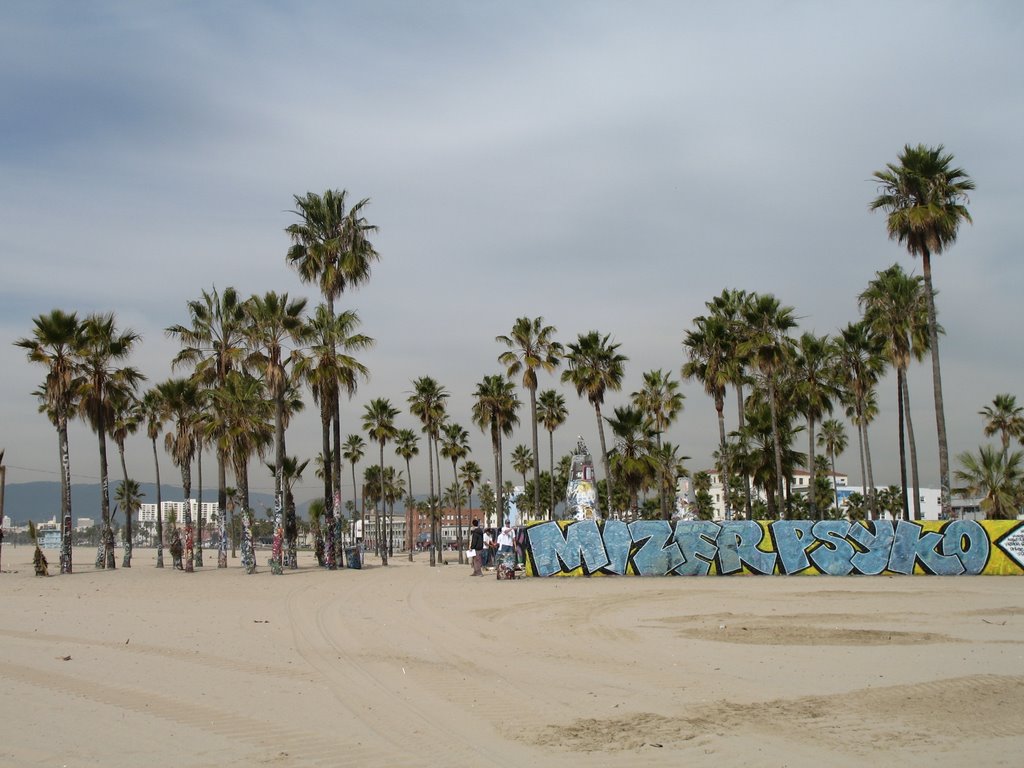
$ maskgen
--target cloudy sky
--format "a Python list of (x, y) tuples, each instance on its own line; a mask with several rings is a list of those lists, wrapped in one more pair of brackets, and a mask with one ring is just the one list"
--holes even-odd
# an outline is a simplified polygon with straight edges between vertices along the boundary
[[(474, 457), (491, 476), (489, 442), (470, 422), (470, 394), (482, 376), (498, 372), (496, 335), (507, 333), (518, 316), (543, 316), (565, 342), (592, 328), (611, 334), (629, 360), (623, 393), (608, 395), (608, 410), (624, 401), (653, 367), (679, 374), (682, 336), (706, 302), (726, 287), (773, 293), (800, 316), (800, 330), (829, 333), (857, 317), (857, 296), (876, 272), (898, 261), (909, 270), (921, 267), (886, 237), (884, 216), (867, 212), (876, 188), (870, 178), (908, 143), (943, 144), (976, 182), (970, 225), (935, 263), (951, 453), (976, 447), (983, 439), (977, 411), (1001, 391), (1023, 395), (1019, 308), (1024, 272), (1021, 231), (1024, 103), (1024, 8), (1017, 3), (359, 2), (26, 2), (0, 8), (0, 447), (7, 447), (8, 483), (57, 479), (56, 436), (30, 394), (44, 376), (11, 342), (31, 333), (33, 318), (50, 310), (111, 311), (145, 340), (132, 360), (153, 383), (168, 377), (175, 348), (162, 329), (186, 320), (185, 303), (207, 288), (234, 285), (244, 295), (272, 290), (318, 299), (284, 263), (294, 194), (337, 188), (367, 199), (381, 259), (368, 285), (343, 299), (378, 343), (362, 358), (373, 374), (344, 412), (343, 430), (356, 431), (364, 402), (386, 396), (405, 410), (411, 378), (431, 374), (451, 392), (451, 416), (471, 430)], [(695, 470), (707, 466), (718, 435), (712, 403), (695, 384), (685, 384), (686, 410), (670, 433)], [(928, 363), (911, 372), (923, 484), (939, 481)], [(881, 413), (871, 434), (877, 481), (897, 482), (894, 375), (882, 382)], [(594, 411), (554, 377), (541, 379), (565, 392), (572, 416), (556, 436), (556, 453), (567, 452), (579, 433), (597, 447)], [(95, 440), (81, 425), (71, 432), (72, 472), (81, 483), (98, 476)], [(317, 415), (309, 407), (289, 432), (289, 451), (309, 458), (320, 448)], [(134, 438), (128, 471), (141, 480), (153, 479), (145, 438)], [(838, 465), (860, 482), (855, 440)], [(425, 467), (414, 470), (414, 491), (425, 491)], [(310, 472), (303, 494), (314, 496), (317, 483)], [(524, 427), (507, 444), (530, 442)], [(405, 411), (400, 426), (419, 426)]]

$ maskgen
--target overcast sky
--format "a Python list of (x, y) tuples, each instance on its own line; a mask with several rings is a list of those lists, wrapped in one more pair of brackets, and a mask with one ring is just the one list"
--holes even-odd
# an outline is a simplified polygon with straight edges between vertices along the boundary
[[(44, 377), (11, 342), (31, 333), (33, 318), (50, 310), (109, 311), (144, 338), (133, 361), (153, 383), (168, 377), (175, 348), (162, 329), (187, 320), (184, 304), (205, 289), (233, 285), (244, 295), (272, 290), (319, 299), (284, 262), (294, 195), (335, 188), (372, 201), (366, 209), (380, 257), (368, 285), (340, 301), (357, 312), (377, 347), (361, 356), (373, 374), (343, 411), (343, 431), (357, 431), (364, 403), (385, 396), (404, 411), (398, 425), (419, 428), (405, 404), (413, 377), (432, 375), (451, 392), (450, 414), (471, 431), (473, 458), (492, 476), (489, 441), (470, 421), (470, 394), (484, 375), (500, 372), (496, 335), (508, 333), (517, 316), (543, 316), (565, 343), (592, 329), (611, 334), (629, 359), (623, 391), (607, 395), (607, 411), (625, 402), (649, 369), (680, 373), (683, 332), (724, 287), (773, 293), (800, 316), (800, 329), (829, 334), (858, 317), (857, 296), (876, 272), (897, 262), (920, 273), (920, 264), (887, 238), (884, 217), (867, 209), (878, 188), (870, 179), (908, 143), (943, 144), (977, 183), (969, 205), (974, 221), (933, 264), (940, 320), (947, 330), (941, 349), (951, 454), (974, 448), (984, 440), (977, 411), (1001, 391), (1023, 395), (1019, 305), (1024, 276), (1021, 233), (1024, 103), (1024, 7), (1017, 3), (364, 2), (125, 2), (6, 2), (0, 11), (0, 447), (5, 447), (8, 483), (58, 479), (56, 434), (30, 395)], [(670, 433), (693, 470), (707, 468), (718, 437), (714, 406), (697, 385), (686, 383), (685, 411)], [(930, 365), (914, 366), (910, 380), (923, 485), (938, 486)], [(881, 413), (870, 432), (877, 482), (897, 482), (894, 375), (881, 382)], [(542, 375), (540, 385), (564, 392), (572, 415), (556, 435), (556, 455), (568, 452), (579, 433), (598, 450), (594, 411), (571, 390)], [(71, 465), (77, 483), (99, 476), (95, 438), (79, 425), (71, 432)], [(288, 431), (288, 452), (311, 458), (319, 449), (319, 420), (311, 404)], [(139, 480), (153, 479), (146, 438), (130, 440), (129, 472)], [(861, 481), (854, 429), (838, 468)], [(505, 446), (530, 443), (524, 393), (523, 426)], [(414, 493), (426, 492), (425, 458), (413, 471)], [(318, 484), (310, 469), (299, 496), (312, 497)], [(253, 479), (253, 488), (271, 489), (270, 475)], [(162, 478), (178, 476), (166, 460)], [(112, 481), (121, 478), (112, 452)]]

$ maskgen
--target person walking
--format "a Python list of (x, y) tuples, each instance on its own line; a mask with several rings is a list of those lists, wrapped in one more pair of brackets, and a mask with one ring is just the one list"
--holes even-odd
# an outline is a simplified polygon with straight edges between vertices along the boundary
[(484, 544), (483, 539), (483, 532), (477, 519), (472, 520), (472, 526), (470, 534), (470, 551), (472, 570), (471, 576), (482, 576), (482, 557)]

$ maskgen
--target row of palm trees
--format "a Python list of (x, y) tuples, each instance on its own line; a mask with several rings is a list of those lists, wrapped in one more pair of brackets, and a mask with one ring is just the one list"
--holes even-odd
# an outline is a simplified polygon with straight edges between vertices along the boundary
[[(113, 315), (78, 317), (58, 310), (36, 319), (35, 335), (17, 342), (48, 371), (39, 399), (58, 430), (62, 472), (62, 518), (71, 526), (67, 418), (82, 415), (97, 433), (100, 447), (103, 527), (110, 532), (105, 435), (123, 438), (144, 421), (154, 446), (165, 421), (174, 423), (164, 442), (181, 471), (186, 500), (190, 494), (190, 463), (209, 445), (218, 459), (218, 507), (226, 507), (226, 466), (232, 466), (248, 528), (248, 463), (273, 447), (275, 502), (274, 573), (295, 560), (285, 478), (287, 425), (302, 407), (301, 386), (308, 386), (321, 415), (322, 447), (318, 472), (323, 481), (326, 566), (340, 564), (342, 461), (363, 449), (341, 440), (340, 394), (352, 397), (369, 371), (355, 356), (374, 342), (359, 332), (356, 312), (335, 310), (341, 295), (365, 283), (378, 256), (370, 238), (377, 228), (364, 219), (365, 199), (351, 205), (344, 190), (294, 196), (296, 221), (286, 229), (291, 242), (285, 258), (304, 281), (317, 284), (324, 301), (307, 315), (307, 301), (272, 292), (242, 300), (233, 288), (206, 291), (188, 304), (189, 322), (166, 329), (182, 345), (173, 365), (192, 367), (188, 379), (171, 379), (136, 398), (141, 373), (120, 365), (139, 339), (133, 332), (116, 330)], [(803, 464), (811, 471), (810, 513), (819, 510), (814, 488), (816, 432), (823, 418), (841, 403), (857, 428), (866, 488), (873, 487), (867, 427), (877, 412), (874, 391), (887, 364), (897, 372), (901, 469), (905, 478), (904, 430), (909, 441), (912, 484), (917, 485), (916, 454), (905, 373), (911, 358), (932, 357), (941, 474), (944, 491), (949, 487), (934, 300), (930, 258), (954, 242), (960, 221), (971, 221), (964, 203), (973, 183), (941, 147), (906, 146), (898, 162), (875, 174), (881, 190), (870, 208), (887, 212), (888, 234), (923, 259), (924, 276), (908, 276), (897, 265), (878, 274), (861, 297), (862, 317), (832, 338), (805, 333), (794, 339), (795, 312), (771, 295), (726, 289), (684, 335), (683, 378), (698, 380), (713, 400), (719, 419), (719, 465), (727, 479), (726, 506), (752, 515), (752, 485), (765, 490), (769, 515), (786, 515), (791, 502), (783, 486), (793, 467)], [(594, 408), (605, 480), (600, 505), (606, 513), (623, 509), (620, 493), (626, 494), (628, 514), (637, 514), (639, 491), (657, 488), (660, 515), (669, 517), (671, 492), (685, 457), (662, 437), (683, 409), (679, 384), (661, 369), (644, 373), (644, 386), (607, 418), (602, 411), (607, 393), (621, 391), (626, 358), (608, 334), (590, 330), (563, 346), (542, 318), (520, 317), (507, 335), (499, 335), (501, 373), (483, 377), (473, 394), (472, 421), (491, 438), (497, 509), (504, 509), (503, 443), (519, 423), (520, 400), (512, 380), (519, 378), (530, 405), (532, 483), (528, 505), (542, 513), (538, 424), (549, 430), (548, 516), (555, 508), (553, 432), (566, 418), (565, 398), (553, 389), (540, 390), (540, 374), (553, 374), (564, 363), (560, 378)], [(429, 376), (414, 379), (408, 403), (426, 438), (431, 518), (441, 497), (440, 459), (451, 460), (455, 479), (468, 453), (468, 432), (446, 416), (447, 390)], [(398, 408), (379, 397), (366, 405), (361, 425), (378, 448), (378, 499), (385, 499), (384, 449), (391, 442), (406, 465), (408, 499), (412, 497), (410, 459), (418, 453), (414, 432), (397, 427)], [(727, 435), (723, 411), (727, 387), (736, 389), (737, 428)], [(806, 457), (792, 448), (802, 417), (808, 434)], [(247, 569), (256, 569), (249, 535), (241, 543)], [(112, 536), (104, 535), (102, 563), (113, 565)], [(825, 444), (833, 455), (842, 441), (831, 424)], [(71, 569), (70, 552), (62, 553), (62, 568)], [(605, 423), (613, 430), (614, 446), (606, 442)], [(186, 507), (186, 540), (190, 542), (190, 510)]]

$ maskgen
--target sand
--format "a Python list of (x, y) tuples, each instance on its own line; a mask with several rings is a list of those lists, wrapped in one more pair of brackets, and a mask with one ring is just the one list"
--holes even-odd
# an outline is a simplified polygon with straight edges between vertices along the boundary
[(526, 579), (510, 582), (470, 577), (468, 566), (430, 567), (423, 555), (357, 571), (326, 572), (303, 555), (299, 570), (272, 577), (260, 552), (261, 573), (248, 577), (235, 559), (226, 571), (208, 565), (192, 574), (154, 568), (154, 551), (138, 550), (131, 570), (94, 571), (88, 549), (76, 549), (77, 573), (40, 579), (32, 574), (31, 548), (4, 546), (0, 598), (0, 765), (17, 767), (254, 766), (605, 766), (751, 765), (764, 766), (1020, 766), (1024, 743), (1024, 577), (765, 577)]

